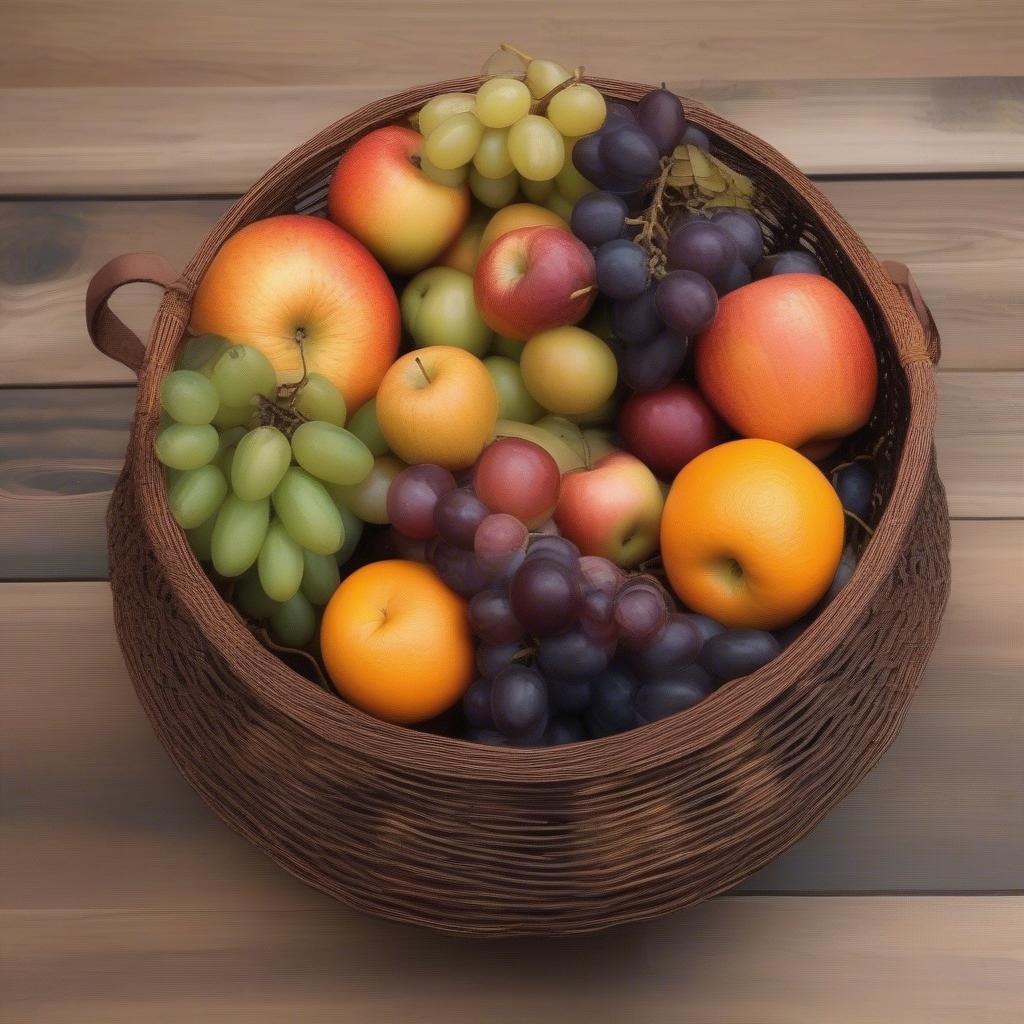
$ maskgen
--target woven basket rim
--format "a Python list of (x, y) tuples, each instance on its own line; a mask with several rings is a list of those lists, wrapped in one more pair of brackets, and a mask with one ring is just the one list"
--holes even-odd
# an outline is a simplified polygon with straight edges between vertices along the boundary
[[(767, 172), (783, 178), (817, 213), (832, 239), (868, 290), (889, 336), (876, 342), (893, 346), (909, 397), (909, 417), (890, 498), (850, 582), (796, 641), (763, 669), (728, 683), (690, 710), (621, 734), (556, 748), (502, 748), (421, 732), (377, 720), (301, 676), (260, 643), (215, 589), (168, 511), (162, 470), (152, 450), (159, 413), (159, 388), (188, 324), (191, 298), (210, 260), (225, 240), (241, 226), (263, 216), (284, 187), (297, 192), (312, 164), (341, 141), (354, 126), (366, 131), (414, 111), (434, 94), (475, 88), (482, 79), (474, 76), (427, 84), (376, 101), (335, 122), (276, 162), (225, 214), (194, 253), (176, 285), (165, 294), (153, 322), (142, 370), (125, 472), (132, 472), (138, 492), (155, 498), (141, 525), (171, 589), (211, 646), (265, 704), (327, 742), (358, 750), (374, 761), (407, 770), (430, 765), (431, 774), (504, 782), (563, 783), (637, 774), (708, 747), (751, 718), (786, 689), (798, 668), (814, 664), (843, 638), (873, 598), (869, 582), (889, 572), (899, 558), (927, 483), (929, 464), (920, 454), (931, 447), (935, 414), (935, 385), (932, 364), (919, 359), (925, 343), (924, 331), (877, 260), (819, 189), (775, 149), (698, 102), (682, 96), (688, 117), (727, 144), (760, 161), (771, 160)], [(633, 102), (654, 86), (587, 76), (587, 80), (609, 98)]]

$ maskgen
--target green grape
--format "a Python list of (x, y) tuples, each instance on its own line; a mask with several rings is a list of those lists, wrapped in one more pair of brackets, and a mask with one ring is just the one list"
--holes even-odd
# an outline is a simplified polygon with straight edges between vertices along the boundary
[(579, 82), (556, 93), (548, 103), (546, 111), (547, 117), (561, 134), (574, 137), (590, 134), (596, 131), (603, 125), (606, 114), (606, 105), (603, 96), (589, 84)]
[[(379, 525), (389, 524), (390, 520), (387, 511), (387, 498), (391, 484), (395, 478), (407, 465), (393, 455), (384, 455), (375, 459), (372, 472), (361, 482), (354, 485), (332, 485), (330, 495), (337, 504), (345, 504), (364, 522)], [(314, 550), (311, 545), (303, 545)]]
[(218, 410), (219, 398), (216, 390), (208, 378), (192, 370), (176, 370), (167, 376), (162, 383), (160, 393), (161, 406), (176, 422), (194, 425), (209, 424)]
[(258, 393), (270, 399), (275, 397), (277, 384), (276, 373), (271, 363), (259, 350), (245, 345), (232, 345), (218, 358), (213, 368), (211, 379), (224, 405), (238, 407), (248, 404)]
[(425, 137), (431, 133), (441, 122), (459, 113), (470, 112), (474, 110), (476, 99), (474, 95), (469, 93), (447, 93), (431, 98), (418, 113), (418, 131)]
[(563, 219), (568, 222), (571, 218), (573, 206), (573, 202), (569, 200), (556, 188), (551, 194), (543, 205), (549, 210), (555, 213)]
[(362, 441), (375, 457), (385, 454), (389, 451), (389, 446), (380, 428), (376, 413), (376, 399), (371, 399), (359, 408), (353, 415), (348, 425), (349, 431)]
[(177, 482), (183, 474), (183, 471), (177, 470), (170, 467), (164, 467), (164, 474), (166, 489), (168, 493)]
[(452, 169), (446, 170), (437, 167), (424, 157), (420, 157), (420, 168), (427, 177), (439, 184), (449, 187), (459, 187), (465, 184), (468, 174), (468, 165), (463, 165)]
[(177, 369), (200, 371), (214, 360), (230, 343), (227, 339), (219, 335), (211, 334), (203, 334), (190, 339), (183, 348), (176, 365)]
[(279, 605), (270, 616), (270, 630), (275, 640), (284, 647), (304, 648), (314, 638), (316, 631), (316, 613), (309, 601), (301, 592), (297, 592), (287, 601)]
[(239, 576), (255, 563), (265, 539), (269, 523), (270, 503), (267, 498), (257, 501), (246, 501), (230, 493), (225, 499), (217, 515), (211, 542), (211, 553), (213, 565), (217, 572), (226, 577)]
[(218, 511), (228, 491), (227, 481), (220, 469), (211, 464), (182, 473), (168, 491), (168, 503), (173, 517), (184, 530), (193, 529), (203, 524)]
[(486, 178), (501, 179), (513, 172), (514, 168), (508, 150), (507, 140), (508, 130), (504, 128), (488, 128), (483, 131), (480, 143), (473, 158), (473, 166), (478, 173)]
[(233, 491), (243, 500), (254, 501), (268, 497), (280, 482), (291, 462), (291, 447), (285, 434), (273, 426), (262, 426), (246, 433), (239, 443), (232, 463), (230, 479)]
[(274, 519), (270, 524), (257, 559), (258, 579), (263, 590), (274, 602), (286, 601), (297, 592), (302, 581), (304, 568), (303, 550), (290, 536), (280, 520)]
[(571, 154), (577, 139), (566, 139), (565, 140), (565, 163), (554, 180), (557, 189), (561, 195), (573, 204), (585, 195), (596, 190), (595, 186), (580, 174), (573, 163)]
[(300, 425), (293, 433), (291, 446), (296, 462), (305, 470), (320, 480), (335, 484), (355, 484), (364, 480), (373, 468), (373, 455), (360, 439), (345, 429), (323, 421), (312, 420)]
[(362, 536), (364, 523), (346, 504), (338, 503), (337, 507), (342, 520), (344, 537), (342, 544), (334, 556), (337, 564), (341, 566), (345, 565), (352, 556)]
[(563, 66), (555, 61), (540, 59), (532, 59), (527, 66), (526, 75), (526, 83), (533, 98), (539, 99), (546, 95), (557, 86), (571, 77), (570, 72)]
[(565, 157), (565, 148), (561, 135), (546, 118), (536, 115), (528, 115), (509, 128), (508, 147), (515, 169), (525, 178), (537, 181), (553, 179), (562, 168)]
[(211, 515), (202, 525), (186, 531), (186, 537), (191, 548), (199, 561), (207, 563), (211, 561), (211, 545), (213, 529), (216, 521), (216, 515)]
[(232, 479), (232, 470), (234, 458), (237, 452), (237, 445), (231, 445), (222, 449), (215, 460), (215, 464), (219, 467), (229, 481)]
[(304, 566), (301, 583), (301, 591), (313, 605), (326, 605), (340, 584), (340, 575), (338, 563), (334, 557), (315, 554), (307, 550), (303, 550), (302, 555)]
[(502, 178), (489, 178), (481, 175), (474, 167), (470, 172), (469, 179), (471, 192), (482, 204), (493, 209), (499, 209), (510, 204), (516, 197), (518, 192), (520, 179), (518, 174), (514, 171)]
[(209, 464), (218, 453), (218, 434), (216, 429), (209, 424), (197, 425), (172, 423), (160, 431), (156, 438), (155, 449), (157, 458), (163, 465), (180, 470), (191, 470)]
[(307, 375), (306, 381), (295, 396), (294, 407), (306, 420), (323, 420), (341, 427), (345, 425), (347, 410), (345, 399), (339, 389), (327, 378), (319, 373), (312, 372)]
[(503, 356), (512, 359), (518, 363), (521, 358), (524, 347), (524, 342), (519, 340), (505, 337), (500, 335), (496, 335), (489, 354)]
[(219, 445), (221, 450), (237, 445), (247, 433), (247, 428), (243, 426), (234, 426), (220, 432)]
[(472, 112), (464, 112), (450, 117), (437, 126), (426, 138), (424, 146), (424, 154), (431, 163), (442, 170), (451, 170), (466, 164), (472, 159), (483, 133), (483, 127)]
[(273, 503), (275, 511), (293, 539), (303, 547), (320, 554), (333, 554), (341, 545), (344, 539), (341, 516), (331, 496), (320, 482), (299, 467), (290, 467), (273, 493)]
[(523, 82), (513, 78), (495, 77), (484, 82), (477, 91), (474, 108), (476, 116), (486, 128), (504, 128), (510, 126), (529, 113), (532, 100), (529, 89)]
[(541, 181), (534, 181), (523, 178), (520, 182), (520, 187), (523, 194), (530, 202), (539, 205), (543, 205), (546, 201), (555, 187), (553, 180)]
[(239, 406), (229, 406), (222, 403), (212, 421), (213, 425), (222, 430), (238, 427), (247, 428), (251, 422), (256, 408), (250, 402)]
[(268, 619), (279, 607), (278, 602), (274, 601), (264, 592), (256, 570), (252, 568), (236, 580), (234, 590), (234, 599), (238, 607), (249, 617), (259, 620)]

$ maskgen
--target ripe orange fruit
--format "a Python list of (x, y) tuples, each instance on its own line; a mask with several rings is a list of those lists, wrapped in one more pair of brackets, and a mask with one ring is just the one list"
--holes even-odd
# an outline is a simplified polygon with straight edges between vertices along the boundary
[(341, 583), (325, 609), (321, 629), (321, 650), (326, 668), (340, 695), (377, 718), (401, 725), (424, 721), (442, 713), (459, 700), (473, 678), (474, 655), (465, 602), (449, 589), (430, 567), (410, 561), (390, 560), (369, 564), (355, 571)]
[(661, 525), (661, 549), (666, 572), (677, 595), (692, 610), (711, 617), (730, 627), (772, 629), (788, 625), (806, 612), (825, 594), (838, 566), (844, 540), (844, 517), (841, 504), (829, 481), (814, 464), (793, 449), (772, 440), (746, 439), (723, 444), (698, 455), (679, 472), (668, 494)]

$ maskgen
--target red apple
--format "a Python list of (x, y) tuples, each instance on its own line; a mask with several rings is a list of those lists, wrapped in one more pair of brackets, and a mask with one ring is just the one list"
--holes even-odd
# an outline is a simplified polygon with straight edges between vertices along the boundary
[(700, 453), (723, 442), (726, 436), (725, 427), (696, 389), (684, 383), (673, 383), (657, 391), (634, 393), (622, 409), (618, 422), (618, 428), (627, 449), (639, 458), (659, 477), (671, 480), (683, 466)]
[(576, 324), (586, 315), (596, 296), (596, 273), (594, 259), (587, 246), (568, 231), (557, 227), (534, 226), (516, 229), (502, 234), (481, 256), (474, 275), (475, 298), (481, 316), (492, 329), (507, 337), (524, 340), (551, 328)]
[(562, 535), (574, 542), (584, 554), (604, 556), (622, 567), (633, 567), (651, 556), (658, 547), (661, 517), (664, 501), (660, 485), (650, 470), (638, 459), (627, 452), (617, 451), (602, 457), (592, 468), (573, 471), (563, 477), (561, 493), (554, 519)]
[(436, 261), (457, 238), (468, 220), (471, 200), (468, 185), (452, 187), (433, 181), (419, 167), (424, 137), (409, 128), (393, 125), (375, 130), (357, 141), (342, 155), (331, 183), (328, 198), (329, 217), (362, 241), (389, 271), (404, 274), (414, 273)]

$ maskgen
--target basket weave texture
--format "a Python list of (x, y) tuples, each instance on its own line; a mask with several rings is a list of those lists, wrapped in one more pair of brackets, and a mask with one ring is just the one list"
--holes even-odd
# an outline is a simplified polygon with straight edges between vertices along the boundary
[[(881, 373), (878, 406), (854, 450), (875, 452), (878, 479), (872, 518), (875, 529), (851, 582), (794, 645), (756, 674), (731, 682), (690, 711), (618, 736), (566, 747), (523, 750), (476, 745), (378, 722), (320, 689), (263, 647), (208, 580), (168, 511), (161, 469), (153, 455), (161, 382), (172, 366), (188, 322), (191, 296), (218, 248), (233, 231), (254, 220), (281, 212), (323, 212), (329, 177), (342, 150), (367, 131), (402, 118), (437, 93), (476, 88), (478, 79), (461, 79), (418, 88), (370, 105), (329, 127), (284, 158), (225, 214), (163, 297), (140, 374), (137, 406), (126, 461), (109, 510), (110, 559), (117, 631), (136, 690), (159, 737), (186, 778), (223, 819), (300, 879), (355, 908), (460, 935), (573, 934), (666, 914), (734, 886), (793, 844), (855, 787), (897, 735), (936, 636), (949, 585), (947, 508), (933, 452), (937, 346), (883, 268), (815, 186), (771, 147), (698, 104), (684, 100), (689, 118), (711, 132), (715, 153), (754, 179), (775, 248), (805, 244), (860, 309), (876, 342)], [(589, 78), (609, 98), (635, 102), (650, 86)]]

